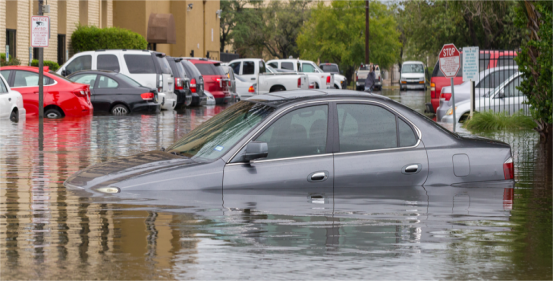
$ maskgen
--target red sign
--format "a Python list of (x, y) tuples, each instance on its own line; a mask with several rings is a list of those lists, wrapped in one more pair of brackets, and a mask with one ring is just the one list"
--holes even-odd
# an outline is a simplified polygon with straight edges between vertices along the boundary
[(31, 47), (49, 47), (49, 42), (50, 22), (48, 16), (31, 16)]
[(456, 76), (459, 70), (460, 66), (460, 51), (456, 48), (454, 44), (445, 44), (442, 48), (439, 55), (440, 69), (445, 76), (449, 78)]

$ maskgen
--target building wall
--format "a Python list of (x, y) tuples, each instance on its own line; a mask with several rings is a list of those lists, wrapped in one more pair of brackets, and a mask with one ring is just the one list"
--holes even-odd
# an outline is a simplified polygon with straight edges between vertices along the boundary
[(66, 1), (66, 16), (65, 14), (66, 22), (66, 32), (65, 30), (66, 38), (66, 47), (69, 52), (69, 58), (75, 53), (71, 46), (71, 34), (75, 31), (77, 27), (77, 23), (79, 23), (79, 1)]
[[(16, 30), (17, 28), (16, 37), (16, 54), (17, 58), (21, 60), (24, 65), (28, 60), (29, 56), (30, 36), (30, 20), (31, 10), (30, 1), (23, 0), (21, 1), (17, 1), (17, 10), (13, 12), (17, 14)], [(12, 11), (6, 11), (9, 13)]]
[[(6, 18), (7, 17), (3, 16), (0, 19), (0, 53), (4, 53), (5, 51), (6, 34), (5, 29), (6, 31)], [(6, 15), (6, 0), (0, 0), (0, 16), (2, 15)]]

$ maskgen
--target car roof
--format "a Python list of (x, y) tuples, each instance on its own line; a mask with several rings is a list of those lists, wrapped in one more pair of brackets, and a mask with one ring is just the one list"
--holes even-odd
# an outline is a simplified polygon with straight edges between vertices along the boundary
[(382, 95), (363, 92), (350, 90), (332, 89), (319, 90), (298, 90), (277, 92), (273, 92), (266, 94), (256, 95), (246, 101), (256, 102), (270, 105), (276, 107), (280, 107), (302, 101), (317, 100), (326, 100), (330, 98), (351, 98), (371, 100), (392, 101), (390, 98)]
[(424, 63), (420, 61), (406, 61), (402, 63), (405, 64), (409, 64), (407, 63), (412, 64), (423, 64), (424, 66)]
[(218, 63), (222, 63), (219, 61), (213, 60), (205, 58), (187, 57), (180, 57), (183, 59), (191, 62), (195, 64), (196, 63), (213, 63), (211, 64)]
[(114, 71), (108, 70), (80, 70), (82, 71), (77, 71), (70, 74), (69, 76), (73, 76), (79, 74), (88, 73), (103, 74), (112, 75), (119, 74), (119, 73)]

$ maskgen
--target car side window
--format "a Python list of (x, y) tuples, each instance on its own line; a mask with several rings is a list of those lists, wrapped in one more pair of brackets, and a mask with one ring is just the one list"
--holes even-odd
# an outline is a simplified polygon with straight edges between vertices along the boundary
[[(38, 86), (39, 76), (37, 73), (25, 71), (15, 71), (15, 75), (14, 86), (12, 87), (29, 87)], [(54, 80), (44, 76), (43, 79), (43, 85), (50, 85), (54, 83)]]
[(240, 62), (235, 62), (228, 65), (233, 69), (233, 70), (235, 74), (240, 74)]
[(78, 83), (88, 84), (90, 87), (91, 90), (92, 88), (93, 90), (97, 75), (95, 74), (80, 74), (82, 75), (77, 75), (70, 78), (71, 81)]
[(289, 62), (281, 62), (281, 69), (294, 70), (294, 66), (293, 63)]
[(0, 79), (0, 94), (7, 93), (8, 93), (8, 91), (7, 87), (4, 83), (2, 79)]
[(86, 70), (91, 70), (91, 63), (92, 59), (91, 55), (84, 55), (76, 58), (67, 65), (66, 70), (66, 75), (68, 75), (77, 71)]
[(490, 73), (486, 74), (486, 75), (483, 80), (481, 80), (479, 84), (474, 87), (479, 88), (494, 88), (501, 84), (503, 82), (514, 74), (515, 70), (516, 69), (509, 69), (505, 70), (500, 70)]
[(310, 64), (306, 63), (303, 63), (302, 66), (302, 72), (306, 72), (311, 73), (315, 72), (315, 71), (314, 67)]
[(10, 70), (1, 70), (0, 73), (0, 75), (2, 75), (6, 81), (7, 82), (9, 78), (10, 72)]
[(418, 139), (412, 128), (404, 121), (403, 120), (398, 118), (398, 128), (400, 144), (399, 146), (402, 147), (415, 146), (418, 140)]
[(148, 54), (140, 55), (127, 54), (123, 56), (130, 74), (144, 74), (149, 73), (147, 74), (157, 73), (152, 56)]
[(268, 64), (268, 65), (276, 69), (278, 69), (278, 67), (277, 63), (273, 62), (269, 63)]
[(244, 61), (243, 63), (242, 70), (242, 74), (245, 75), (251, 75), (255, 74), (255, 63), (251, 61)]
[(99, 79), (97, 88), (100, 89), (112, 88), (116, 88), (118, 87), (118, 83), (114, 80), (108, 77), (101, 75), (99, 75), (98, 78)]
[(366, 104), (337, 104), (338, 116), (339, 136), (340, 152), (346, 152), (372, 150), (398, 147), (397, 129), (396, 122), (396, 115), (385, 109), (379, 106)]
[(107, 55), (98, 55), (97, 60), (97, 69), (100, 70), (108, 70), (118, 72), (120, 71), (120, 68), (117, 56), (109, 54), (105, 54)]
[(326, 152), (327, 127), (328, 121), (328, 105), (321, 105), (302, 108), (290, 112), (281, 117), (262, 133), (255, 141), (268, 143), (268, 155), (267, 159), (273, 159), (295, 157), (322, 154)]
[(504, 91), (504, 97), (508, 98), (509, 97), (515, 97), (522, 96), (522, 95), (521, 91), (516, 88), (519, 86), (520, 86), (521, 78), (519, 75), (518, 77), (517, 77), (505, 86)]

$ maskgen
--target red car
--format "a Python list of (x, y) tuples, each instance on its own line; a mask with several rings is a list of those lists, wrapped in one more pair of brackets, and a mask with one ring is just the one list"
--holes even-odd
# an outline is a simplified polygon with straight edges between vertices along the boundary
[[(44, 93), (43, 99), (44, 111), (44, 116), (49, 118), (76, 117), (90, 115), (93, 113), (93, 107), (91, 103), (89, 86), (85, 84), (75, 83), (50, 71), (45, 66), (44, 71), (44, 85), (43, 89)], [(38, 67), (14, 66), (0, 67), (0, 73), (5, 78), (12, 89), (21, 93), (23, 97), (23, 101), (27, 116), (38, 116), (39, 109), (38, 80)]]
[(215, 99), (217, 104), (224, 104), (228, 103), (231, 99), (230, 90), (229, 92), (230, 85), (230, 81), (227, 76), (223, 68), (221, 67), (220, 62), (203, 58), (187, 58), (187, 60), (191, 62), (199, 70), (202, 75), (204, 83), (204, 90), (209, 92), (213, 95)]
[[(481, 50), (480, 52), (479, 67), (480, 71), (487, 69), (504, 66), (516, 66), (516, 63), (513, 58), (518, 54), (513, 51), (499, 51)], [(439, 68), (439, 60), (437, 60), (430, 82), (431, 96), (431, 103), (427, 103), (425, 111), (435, 113), (439, 105), (439, 97), (442, 87), (451, 85), (450, 79), (445, 77)], [(456, 77), (454, 79), (454, 85), (458, 85), (462, 83), (462, 66), (458, 72)], [(461, 66), (462, 64), (462, 50), (461, 53)]]

